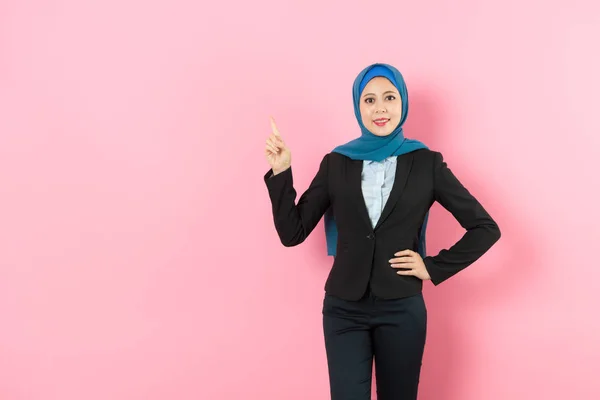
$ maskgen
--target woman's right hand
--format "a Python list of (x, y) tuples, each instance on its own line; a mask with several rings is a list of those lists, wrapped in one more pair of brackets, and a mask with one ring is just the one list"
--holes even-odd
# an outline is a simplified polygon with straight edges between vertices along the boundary
[(266, 141), (265, 156), (275, 175), (284, 171), (290, 167), (291, 163), (291, 153), (281, 137), (273, 118), (271, 117), (271, 123), (272, 133)]

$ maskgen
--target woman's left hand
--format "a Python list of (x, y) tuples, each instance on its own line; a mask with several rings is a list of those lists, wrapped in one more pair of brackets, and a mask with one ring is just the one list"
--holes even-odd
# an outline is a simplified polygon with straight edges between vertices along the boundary
[(431, 278), (419, 253), (407, 249), (393, 254), (397, 257), (389, 260), (392, 268), (400, 269), (396, 274), (403, 275), (411, 275), (423, 280), (430, 280)]

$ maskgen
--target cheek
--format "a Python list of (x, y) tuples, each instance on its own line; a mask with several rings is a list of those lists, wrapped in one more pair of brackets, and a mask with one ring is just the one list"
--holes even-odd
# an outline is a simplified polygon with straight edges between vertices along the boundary
[(395, 117), (399, 119), (401, 117), (402, 113), (402, 106), (400, 103), (399, 105), (395, 105), (393, 109), (393, 113)]
[(360, 108), (361, 120), (362, 118), (363, 124), (365, 124), (371, 121), (370, 117), (370, 113), (369, 108), (364, 106), (365, 105), (361, 105)]

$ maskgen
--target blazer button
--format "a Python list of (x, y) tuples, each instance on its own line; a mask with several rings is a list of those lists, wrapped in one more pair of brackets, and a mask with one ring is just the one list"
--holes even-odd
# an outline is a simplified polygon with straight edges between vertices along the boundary
[(374, 237), (375, 237), (373, 233), (371, 233), (366, 237), (369, 239), (374, 239)]

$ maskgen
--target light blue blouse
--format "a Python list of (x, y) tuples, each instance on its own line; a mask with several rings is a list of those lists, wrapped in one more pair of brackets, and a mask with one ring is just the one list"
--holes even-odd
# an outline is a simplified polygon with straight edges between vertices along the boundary
[(361, 183), (363, 195), (370, 219), (374, 228), (377, 223), (391, 192), (395, 177), (397, 160), (397, 157), (392, 156), (380, 162), (368, 160), (363, 160), (363, 169), (361, 177)]

